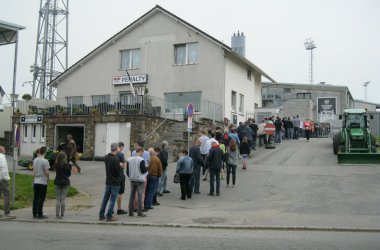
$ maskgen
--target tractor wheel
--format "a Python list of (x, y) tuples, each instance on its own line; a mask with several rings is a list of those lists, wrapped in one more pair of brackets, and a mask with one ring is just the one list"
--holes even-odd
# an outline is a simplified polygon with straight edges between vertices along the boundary
[(371, 145), (371, 152), (373, 153), (377, 153), (377, 149), (375, 145)]
[(334, 134), (333, 139), (333, 150), (334, 154), (337, 154), (339, 150), (340, 140), (340, 134)]

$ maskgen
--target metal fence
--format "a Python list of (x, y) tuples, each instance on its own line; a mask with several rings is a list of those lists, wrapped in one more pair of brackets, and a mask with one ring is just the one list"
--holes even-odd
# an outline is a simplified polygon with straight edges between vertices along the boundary
[[(63, 98), (58, 98), (54, 101), (48, 100), (33, 99), (29, 101), (18, 101), (17, 108), (21, 113), (28, 114), (59, 115), (80, 115), (99, 114), (103, 115), (118, 114), (146, 114), (168, 118), (182, 121), (186, 119), (187, 115), (187, 107), (188, 103), (182, 102), (167, 102), (163, 99), (147, 95), (130, 96), (117, 95), (113, 96), (107, 96), (107, 98), (94, 98), (94, 96), (90, 96)], [(206, 118), (217, 121), (223, 121), (223, 109), (222, 105), (204, 99), (200, 101), (192, 103), (194, 108), (193, 120), (197, 121), (201, 118)]]

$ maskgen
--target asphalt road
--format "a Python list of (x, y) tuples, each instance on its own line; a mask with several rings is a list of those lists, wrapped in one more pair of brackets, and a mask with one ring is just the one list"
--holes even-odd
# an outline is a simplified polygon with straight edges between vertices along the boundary
[(147, 250), (154, 249), (241, 249), (294, 249), (317, 249), (372, 250), (380, 248), (380, 233), (348, 232), (324, 232), (296, 231), (248, 230), (214, 229), (176, 228), (152, 227), (126, 226), (96, 225), (83, 225), (18, 222), (1, 222), (0, 235), (1, 249), (7, 249), (22, 250), (27, 249), (32, 250), (51, 249), (49, 250), (70, 249), (82, 250), (135, 249)]

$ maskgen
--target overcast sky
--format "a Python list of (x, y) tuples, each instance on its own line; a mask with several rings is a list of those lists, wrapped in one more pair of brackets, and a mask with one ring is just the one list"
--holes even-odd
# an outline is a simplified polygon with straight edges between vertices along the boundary
[[(168, 0), (142, 0), (138, 1), (120, 0), (69, 0), (69, 67), (109, 38), (150, 10), (157, 4), (219, 40), (230, 46), (231, 35), (238, 30), (244, 32), (246, 39), (246, 57), (278, 82), (293, 83), (309, 83), (309, 74), (310, 52), (305, 50), (304, 43), (305, 38), (312, 38), (317, 47), (314, 51), (314, 83), (325, 82), (329, 84), (348, 86), (355, 99), (364, 99), (364, 82), (371, 81), (368, 87), (368, 101), (380, 104), (380, 47), (380, 4), (379, 0), (319, 0), (315, 1), (303, 0), (236, 0), (232, 1), (218, 0), (194, 0), (190, 1)], [(16, 93), (31, 93), (31, 85), (22, 86), (23, 82), (32, 80), (32, 74), (29, 70), (34, 61), (37, 35), (38, 13), (40, 6), (40, 0), (0, 0), (0, 20), (26, 26), (20, 33)], [(12, 82), (14, 51), (14, 45), (0, 46), (0, 84), (9, 96), (12, 90)]]

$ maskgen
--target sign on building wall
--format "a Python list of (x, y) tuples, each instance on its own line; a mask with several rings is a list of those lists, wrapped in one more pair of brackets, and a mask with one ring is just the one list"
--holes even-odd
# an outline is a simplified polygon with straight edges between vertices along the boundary
[(335, 118), (337, 107), (337, 98), (335, 97), (318, 97), (317, 100), (317, 106), (318, 118), (319, 122), (330, 122), (334, 120)]
[(133, 84), (138, 83), (147, 83), (148, 79), (148, 75), (146, 74), (143, 74), (139, 75), (131, 75), (130, 78), (127, 74), (127, 76), (113, 76), (112, 80), (112, 84), (115, 85), (125, 85), (130, 83), (131, 81)]

